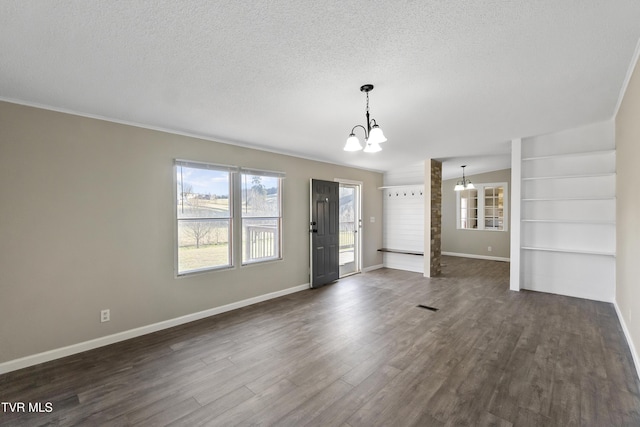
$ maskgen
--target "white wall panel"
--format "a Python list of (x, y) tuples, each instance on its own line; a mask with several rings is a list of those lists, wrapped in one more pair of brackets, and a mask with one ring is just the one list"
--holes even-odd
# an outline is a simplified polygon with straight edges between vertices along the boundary
[(411, 251), (424, 251), (424, 245), (423, 237), (424, 227), (424, 192), (422, 188), (414, 187), (385, 189), (383, 195), (383, 213), (384, 217), (383, 232), (383, 243), (386, 248)]
[(522, 190), (522, 196), (524, 199), (535, 198), (559, 198), (563, 199), (582, 198), (609, 198), (615, 196), (615, 175), (611, 174), (609, 175), (585, 176), (577, 178), (535, 179), (528, 178), (523, 175)]
[(524, 222), (522, 225), (522, 238), (528, 246), (544, 248), (558, 248), (580, 252), (596, 252), (609, 253), (613, 254), (615, 251), (615, 229), (613, 224), (568, 223), (544, 222)]
[[(413, 165), (409, 165), (401, 169), (385, 172), (383, 179), (384, 185), (388, 187), (383, 189), (383, 247), (391, 249), (412, 252), (424, 252), (424, 162), (420, 162)], [(423, 256), (398, 253), (383, 253), (383, 265), (388, 268), (392, 268), (423, 273), (424, 269), (424, 261)]]
[(536, 136), (523, 139), (522, 150), (522, 159), (537, 156), (542, 156), (563, 155), (563, 154), (615, 149), (615, 135), (613, 129), (613, 121), (597, 123), (582, 127), (567, 130), (555, 133)]
[(527, 215), (524, 220), (538, 219), (561, 219), (572, 220), (595, 221), (604, 221), (615, 222), (615, 198), (612, 197), (607, 199), (549, 200), (525, 201), (525, 211)]
[(421, 273), (424, 273), (424, 266), (423, 257), (415, 255), (392, 253), (383, 253), (383, 265), (388, 268), (398, 269), (403, 270)]
[(614, 297), (614, 287), (610, 286), (612, 279), (615, 275), (615, 258), (606, 256), (536, 251), (522, 250), (522, 264), (525, 289), (564, 295), (601, 301), (612, 302)]
[(599, 151), (587, 152), (583, 154), (567, 155), (555, 157), (543, 157), (524, 162), (522, 169), (524, 176), (554, 176), (581, 175), (588, 171), (592, 174), (605, 173), (615, 173), (615, 150)]
[(424, 183), (424, 161), (420, 161), (412, 165), (408, 165), (402, 168), (384, 172), (383, 181), (385, 186), (397, 186), (410, 184), (412, 185)]

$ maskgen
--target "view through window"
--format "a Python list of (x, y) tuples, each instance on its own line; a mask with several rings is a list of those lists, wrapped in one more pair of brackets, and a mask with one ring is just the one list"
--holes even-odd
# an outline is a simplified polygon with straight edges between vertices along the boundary
[(212, 165), (200, 164), (189, 162), (176, 162), (177, 201), (178, 257), (178, 274), (182, 274), (207, 269), (228, 267), (232, 265), (231, 236), (233, 203), (231, 190), (232, 186), (231, 173), (228, 169), (218, 168)]
[(234, 267), (236, 256), (243, 265), (282, 258), (281, 241), (282, 213), (282, 183), (285, 173), (250, 169), (181, 160), (175, 160), (176, 178), (177, 274), (181, 275), (207, 270)]
[(242, 219), (242, 260), (243, 264), (272, 259), (277, 259), (281, 257), (280, 243), (281, 215), (281, 178), (255, 172), (241, 173), (242, 203), (241, 215)]

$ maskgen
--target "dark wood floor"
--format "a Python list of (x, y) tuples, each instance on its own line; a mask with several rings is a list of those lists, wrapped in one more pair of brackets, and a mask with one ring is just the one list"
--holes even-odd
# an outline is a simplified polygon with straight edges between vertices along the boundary
[[(196, 425), (387, 426), (496, 425), (501, 426), (640, 425), (640, 391), (630, 354), (611, 304), (524, 291), (517, 293), (508, 291), (508, 263), (444, 257), (443, 277), (429, 280), (415, 273), (387, 269), (351, 276), (321, 289), (301, 292), (153, 334), (0, 376), (1, 402), (52, 402), (52, 413), (18, 414), (0, 413), (0, 425)], [(416, 307), (421, 304), (438, 308), (438, 312)]]

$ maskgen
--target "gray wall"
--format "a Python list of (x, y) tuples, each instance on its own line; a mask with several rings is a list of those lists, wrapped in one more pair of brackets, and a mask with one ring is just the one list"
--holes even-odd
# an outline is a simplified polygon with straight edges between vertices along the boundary
[[(363, 221), (363, 263), (365, 268), (382, 264), (381, 255), (376, 251), (382, 244), (382, 215), (381, 174), (104, 121), (0, 102), (0, 363), (213, 308), (309, 283), (309, 181), (310, 177), (330, 180), (341, 178), (364, 182), (363, 218), (376, 217), (376, 222)], [(235, 165), (286, 172), (283, 188), (283, 260), (178, 278), (174, 274), (174, 227), (173, 158)], [(111, 311), (111, 322), (99, 323), (99, 311), (108, 307)]]
[[(510, 258), (510, 214), (509, 218), (509, 226), (507, 232), (476, 230), (460, 230), (456, 228), (456, 194), (453, 189), (459, 178), (443, 181), (442, 192), (442, 252), (504, 258)], [(485, 183), (508, 182), (510, 194), (510, 179), (511, 169), (497, 171), (468, 176), (474, 184)], [(510, 196), (508, 201), (510, 213), (511, 198)], [(488, 246), (493, 247), (491, 252), (487, 251)]]
[(636, 65), (615, 120), (616, 130), (616, 167), (617, 171), (616, 192), (616, 300), (626, 328), (629, 344), (634, 355), (636, 369), (640, 370), (640, 264), (637, 259), (640, 252), (640, 225), (639, 221), (640, 203), (640, 193), (637, 187), (640, 177), (639, 163), (640, 159), (640, 102), (640, 68)]

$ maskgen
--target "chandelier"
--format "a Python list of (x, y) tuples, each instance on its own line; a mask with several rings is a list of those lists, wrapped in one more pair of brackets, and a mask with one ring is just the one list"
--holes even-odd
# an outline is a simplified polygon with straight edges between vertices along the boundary
[(344, 149), (346, 151), (358, 151), (363, 149), (363, 148), (359, 140), (355, 134), (355, 129), (359, 127), (364, 130), (365, 138), (365, 143), (364, 152), (371, 153), (381, 151), (380, 144), (387, 140), (382, 131), (374, 119), (370, 119), (369, 110), (369, 92), (373, 90), (374, 86), (371, 84), (366, 84), (360, 87), (360, 91), (366, 93), (366, 120), (367, 126), (358, 125), (354, 126), (346, 142)]
[(457, 183), (454, 188), (454, 191), (461, 191), (467, 189), (475, 189), (475, 187), (469, 179), (465, 179), (464, 170), (465, 166), (467, 165), (462, 165), (464, 166), (461, 166), (463, 171), (462, 174), (462, 180), (457, 182)]

